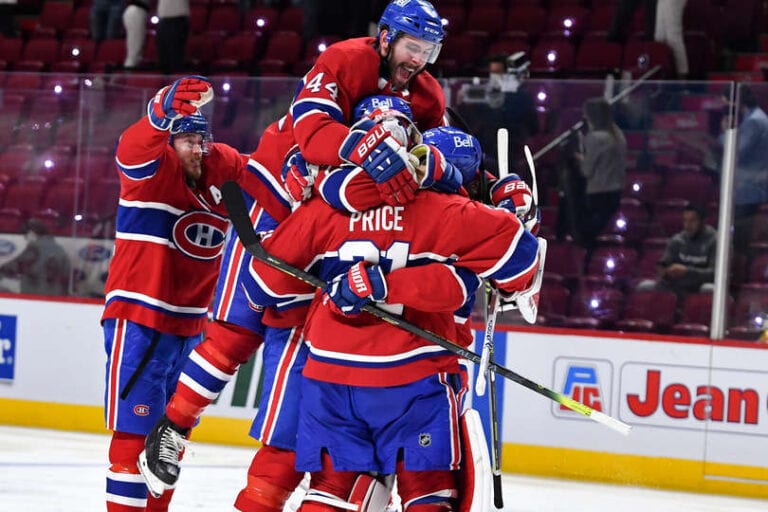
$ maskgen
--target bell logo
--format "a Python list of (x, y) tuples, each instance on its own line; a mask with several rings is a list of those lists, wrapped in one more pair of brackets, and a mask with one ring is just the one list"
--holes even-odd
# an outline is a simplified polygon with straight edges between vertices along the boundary
[(473, 147), (473, 145), (472, 141), (469, 137), (455, 136), (453, 138), (454, 142), (454, 146), (457, 148), (466, 147)]
[[(572, 399), (581, 403), (595, 410), (609, 414), (610, 404), (610, 387), (612, 372), (612, 367), (610, 361), (575, 359), (561, 359), (556, 360), (555, 389)], [(581, 416), (564, 406), (554, 403), (553, 412), (556, 416), (574, 418)]]

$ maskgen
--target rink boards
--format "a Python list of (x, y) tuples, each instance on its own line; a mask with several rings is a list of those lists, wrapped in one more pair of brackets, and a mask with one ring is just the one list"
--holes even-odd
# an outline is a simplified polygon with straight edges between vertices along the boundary
[[(502, 470), (509, 472), (768, 498), (768, 346), (743, 343), (713, 344), (703, 340), (649, 336), (622, 337), (544, 328), (505, 330), (502, 326), (496, 336), (496, 358), (501, 364), (539, 384), (579, 400), (634, 427), (627, 438), (508, 380), (497, 378), (503, 448)], [(48, 301), (3, 294), (0, 298), (0, 423), (104, 433), (103, 406), (105, 356), (99, 320), (102, 306), (96, 301)], [(238, 444), (255, 444), (246, 436), (259, 394), (260, 363), (258, 358), (244, 366), (193, 434), (194, 440)], [(473, 405), (484, 414), (487, 410), (487, 397), (472, 397)]]

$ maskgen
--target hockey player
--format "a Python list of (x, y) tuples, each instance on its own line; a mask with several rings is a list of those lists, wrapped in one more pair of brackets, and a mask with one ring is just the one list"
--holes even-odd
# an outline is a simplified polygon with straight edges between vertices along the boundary
[(373, 178), (382, 198), (391, 203), (404, 202), (410, 199), (418, 186), (413, 179), (407, 153), (389, 131), (365, 121), (350, 127), (354, 106), (364, 98), (374, 95), (393, 95), (409, 102), (416, 128), (423, 130), (442, 125), (445, 112), (445, 98), (440, 84), (425, 68), (426, 64), (434, 62), (439, 53), (444, 36), (441, 19), (432, 5), (425, 0), (395, 0), (387, 5), (379, 21), (378, 37), (364, 37), (345, 40), (330, 46), (319, 56), (315, 64), (299, 82), (289, 112), (266, 129), (255, 152), (251, 156), (250, 163), (266, 186), (263, 196), (254, 198), (277, 220), (281, 222), (290, 212), (290, 201), (282, 190), (280, 173), (285, 154), (296, 143), (304, 159), (315, 165), (337, 167), (344, 162), (352, 162), (360, 166)]
[[(239, 366), (257, 350), (261, 342), (260, 334), (264, 333), (264, 385), (259, 409), (250, 434), (264, 445), (255, 455), (248, 473), (248, 482), (235, 501), (235, 509), (247, 512), (280, 511), (285, 501), (303, 477), (303, 473), (294, 470), (295, 432), (298, 412), (295, 401), (286, 398), (294, 395), (306, 355), (306, 347), (301, 336), (306, 307), (288, 307), (284, 305), (266, 310), (265, 329), (261, 324), (261, 315), (246, 298), (241, 281), (243, 269), (251, 260), (234, 237), (228, 241), (217, 289), (214, 320), (208, 327), (205, 340), (197, 346), (183, 368), (176, 392), (169, 402), (165, 416), (155, 426), (147, 439), (146, 450), (140, 457), (140, 467), (151, 490), (157, 495), (167, 488), (173, 488), (178, 478), (178, 454), (185, 438), (205, 407), (215, 399)], [(354, 115), (384, 123), (388, 121), (373, 112), (389, 108), (390, 113), (401, 112), (399, 127), (392, 126), (402, 144), (408, 144), (405, 133), (412, 128), (409, 104), (397, 97), (375, 96), (364, 100), (357, 105)], [(366, 185), (343, 192), (352, 203), (378, 205), (382, 201), (364, 172), (352, 181), (364, 181)], [(266, 212), (245, 195), (256, 232), (273, 230), (277, 222)], [(295, 168), (290, 157), (285, 171)], [(302, 167), (302, 175), (306, 175), (306, 167)]]
[[(501, 289), (509, 293), (526, 289), (536, 271), (538, 244), (512, 213), (478, 204), (458, 195), (423, 191), (409, 205), (389, 205), (350, 216), (335, 211), (317, 197), (308, 201), (262, 242), (269, 252), (299, 268), (307, 269), (330, 282), (325, 294), (312, 302), (304, 333), (311, 347), (303, 374), (297, 445), (297, 469), (312, 471), (312, 484), (301, 510), (329, 510), (346, 507), (358, 473), (394, 474), (398, 468), (398, 489), (406, 510), (454, 510), (458, 492), (455, 471), (459, 468), (458, 419), (461, 403), (458, 356), (366, 314), (359, 314), (363, 305), (374, 300), (407, 320), (453, 340), (460, 338), (452, 313), (467, 299), (453, 284), (458, 281), (455, 268), (460, 267), (495, 281)], [(252, 274), (258, 286), (248, 293), (255, 302), (266, 305), (313, 294), (305, 285), (260, 261), (253, 261)]]
[(246, 158), (230, 146), (212, 142), (208, 123), (197, 109), (214, 97), (211, 85), (204, 77), (188, 76), (177, 80), (160, 90), (148, 104), (147, 115), (123, 131), (116, 150), (116, 161), (120, 172), (121, 188), (116, 224), (116, 245), (106, 284), (106, 298), (102, 321), (107, 355), (105, 405), (106, 426), (113, 431), (109, 454), (110, 466), (107, 477), (107, 511), (115, 512), (166, 511), (172, 495), (171, 490), (156, 498), (149, 495), (136, 464), (145, 436), (163, 413), (168, 397), (173, 393), (182, 363), (201, 339), (218, 272), (225, 233), (229, 224), (218, 187), (226, 180), (236, 180), (253, 193), (261, 185), (245, 168)]

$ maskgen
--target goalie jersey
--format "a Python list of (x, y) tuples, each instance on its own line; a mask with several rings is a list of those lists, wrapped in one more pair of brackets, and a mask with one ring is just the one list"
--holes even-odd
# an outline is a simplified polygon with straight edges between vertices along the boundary
[[(504, 291), (511, 292), (528, 288), (538, 266), (538, 242), (509, 211), (489, 207), (460, 196), (422, 190), (414, 201), (404, 206), (384, 206), (361, 213), (349, 215), (336, 211), (320, 198), (314, 198), (301, 206), (269, 236), (263, 240), (264, 247), (271, 254), (328, 282), (361, 259), (381, 266), (386, 274), (388, 293), (385, 307), (409, 322), (466, 346), (469, 340), (461, 334), (462, 326), (454, 321), (454, 311), (464, 303), (475, 286), (466, 282), (459, 268), (494, 281)], [(459, 373), (458, 357), (442, 348), (366, 313), (355, 316), (341, 316), (325, 304), (328, 299), (307, 285), (260, 261), (253, 259), (248, 296), (260, 305), (290, 308), (312, 301), (304, 332), (311, 349), (303, 374), (307, 377), (342, 384), (366, 386), (393, 386), (412, 382), (439, 372)]]
[(193, 187), (189, 185), (175, 151), (169, 144), (169, 133), (153, 128), (146, 116), (125, 130), (117, 146), (116, 160), (120, 173), (121, 188), (116, 221), (115, 253), (110, 266), (105, 289), (106, 303), (102, 318), (123, 318), (163, 332), (184, 336), (195, 335), (203, 330), (217, 277), (225, 236), (229, 223), (218, 187), (226, 180), (235, 180), (249, 192), (260, 185), (246, 169), (246, 157), (228, 145), (213, 143), (203, 159), (203, 174)]

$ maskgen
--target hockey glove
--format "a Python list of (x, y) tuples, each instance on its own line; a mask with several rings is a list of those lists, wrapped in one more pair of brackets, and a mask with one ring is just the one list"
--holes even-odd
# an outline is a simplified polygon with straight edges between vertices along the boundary
[(306, 200), (310, 198), (312, 194), (312, 190), (315, 178), (309, 167), (310, 167), (302, 156), (300, 152), (294, 151), (286, 160), (283, 166), (282, 175), (285, 189), (293, 202), (298, 203)]
[(497, 180), (491, 185), (490, 190), (491, 201), (494, 206), (505, 208), (513, 213), (519, 218), (524, 218), (529, 212), (533, 204), (532, 192), (526, 183), (516, 174), (510, 174), (507, 176)]
[(384, 300), (387, 295), (387, 286), (384, 274), (379, 265), (366, 265), (366, 261), (360, 261), (351, 267), (346, 273), (336, 276), (328, 285), (325, 290), (330, 299), (332, 309), (338, 313), (347, 315), (360, 313), (365, 305), (373, 301), (379, 302)]
[(213, 89), (211, 84), (204, 76), (189, 76), (178, 79), (169, 86), (164, 87), (157, 92), (153, 99), (149, 102), (147, 111), (151, 125), (160, 130), (169, 130), (173, 120), (195, 113), (199, 108), (213, 99)]
[(538, 234), (541, 217), (541, 214), (537, 206), (533, 202), (532, 192), (526, 183), (517, 174), (511, 174), (503, 178), (496, 180), (492, 185), (490, 189), (491, 201), (495, 206), (504, 208), (514, 213), (520, 220), (528, 231), (535, 236)]
[(434, 146), (427, 144), (421, 144), (416, 146), (411, 150), (411, 154), (417, 158), (420, 166), (423, 166), (425, 173), (420, 182), (421, 188), (432, 188), (441, 192), (456, 193), (461, 189), (463, 180), (461, 172), (452, 164), (448, 161), (442, 153)]
[(406, 148), (393, 136), (391, 131), (383, 124), (364, 118), (356, 123), (351, 127), (348, 135), (342, 143), (339, 152), (340, 158), (361, 167), (379, 184), (387, 181), (408, 168), (409, 164)]

